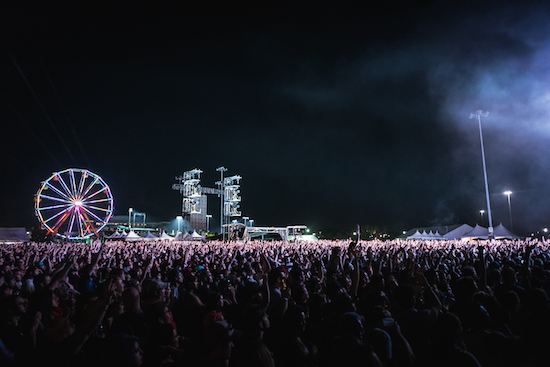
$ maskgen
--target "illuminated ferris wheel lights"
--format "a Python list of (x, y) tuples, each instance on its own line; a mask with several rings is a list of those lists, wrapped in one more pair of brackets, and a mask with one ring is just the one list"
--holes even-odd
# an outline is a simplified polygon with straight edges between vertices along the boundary
[[(35, 198), (35, 212), (43, 227), (47, 229), (48, 233), (52, 233), (67, 239), (80, 239), (87, 238), (98, 232), (107, 224), (113, 213), (113, 198), (110, 190), (102, 178), (95, 174), (83, 169), (68, 169), (55, 173), (47, 180), (43, 182)], [(44, 194), (47, 189), (48, 195)]]

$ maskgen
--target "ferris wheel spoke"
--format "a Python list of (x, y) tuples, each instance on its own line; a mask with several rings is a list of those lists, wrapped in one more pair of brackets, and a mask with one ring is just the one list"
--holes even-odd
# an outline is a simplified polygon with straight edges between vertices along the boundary
[(69, 173), (70, 183), (73, 195), (76, 196), (77, 193), (75, 179), (74, 175), (74, 171), (72, 170), (70, 170)]
[(52, 185), (48, 182), (46, 182), (46, 185), (57, 193), (61, 196), (65, 198), (69, 201), (71, 201), (71, 198), (54, 186)]
[(101, 188), (92, 194), (86, 197), (86, 201), (87, 200), (94, 197), (95, 196), (101, 193), (102, 192), (104, 192), (105, 188), (101, 187), (103, 188)]
[(84, 207), (85, 212), (87, 213), (99, 222), (103, 223), (104, 221), (104, 219), (102, 219), (90, 210), (88, 208)]
[(64, 222), (66, 220), (70, 213), (66, 212), (65, 213), (60, 219), (59, 217), (59, 219), (55, 225), (51, 228), (51, 232), (56, 233), (60, 227)]
[(75, 212), (72, 212), (71, 218), (69, 224), (67, 231), (68, 234), (70, 235), (72, 233), (75, 220), (76, 215)]
[(51, 209), (66, 208), (72, 204), (59, 204), (61, 205), (46, 206), (48, 207), (37, 208), (38, 211), (48, 210)]
[(78, 224), (79, 232), (81, 237), (85, 237), (85, 231), (86, 223), (84, 218), (82, 214), (79, 210), (77, 218), (78, 220)]
[(106, 199), (101, 199), (89, 201), (85, 201), (84, 204), (88, 205), (89, 204), (93, 204), (103, 202), (113, 201), (112, 200), (111, 198), (104, 198)]
[(47, 219), (44, 220), (45, 223), (47, 223), (52, 220), (60, 216), (65, 215), (69, 210), (70, 212), (71, 207), (69, 207), (65, 209), (52, 216)]
[(97, 210), (97, 211), (110, 212), (110, 209), (106, 208), (102, 208), (94, 206), (86, 205), (86, 208)]
[(63, 179), (64, 178), (60, 175), (58, 175), (58, 178), (61, 185), (62, 186), (69, 197), (69, 198), (74, 199), (74, 193), (72, 193)]
[(81, 217), (82, 222), (83, 226), (83, 233), (84, 231), (86, 232), (82, 234), (85, 236), (87, 236), (93, 233), (96, 233), (95, 228), (90, 220), (87, 216), (85, 211), (80, 211), (79, 214)]
[(78, 193), (81, 194), (82, 194), (84, 187), (85, 181), (88, 176), (88, 171), (84, 171), (81, 175), (79, 185)]
[[(90, 233), (91, 235), (90, 227), (94, 234), (95, 233), (97, 236), (97, 232), (93, 223), (88, 217), (86, 214), (85, 210), (82, 214), (86, 219), (87, 229), (89, 234)], [(100, 222), (102, 222), (101, 219)]]
[(94, 177), (96, 178), (90, 183), (86, 189), (82, 194), (82, 198), (86, 197), (86, 196), (93, 186), (94, 185), (97, 183), (98, 179), (98, 177)]
[(69, 200), (64, 199), (60, 198), (52, 197), (53, 196), (43, 195), (44, 194), (40, 195), (40, 198), (44, 198), (68, 204), (69, 204), (73, 203)]

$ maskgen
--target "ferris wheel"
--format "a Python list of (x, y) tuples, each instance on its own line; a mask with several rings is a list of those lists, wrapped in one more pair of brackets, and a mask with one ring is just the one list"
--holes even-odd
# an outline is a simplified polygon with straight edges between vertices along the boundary
[(109, 187), (101, 177), (85, 169), (70, 168), (62, 171), (53, 173), (47, 180), (43, 182), (35, 197), (35, 212), (42, 226), (48, 230), (48, 234), (53, 233), (63, 238), (72, 240), (77, 239), (84, 239), (96, 234), (107, 224), (113, 213), (113, 197)]

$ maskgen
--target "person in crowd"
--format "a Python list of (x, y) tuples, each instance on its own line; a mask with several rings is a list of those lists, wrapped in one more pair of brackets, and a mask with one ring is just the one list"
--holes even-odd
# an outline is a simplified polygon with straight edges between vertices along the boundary
[[(244, 366), (248, 365), (321, 367), (333, 365), (420, 366), (449, 361), (437, 359), (433, 351), (447, 351), (467, 365), (502, 366), (549, 365), (544, 347), (548, 342), (550, 311), (547, 292), (550, 285), (550, 241), (528, 239), (508, 241), (377, 241), (353, 242), (348, 240), (307, 242), (217, 241), (202, 243), (186, 241), (160, 241), (129, 244), (119, 240), (88, 243), (32, 243), (10, 245), (0, 244), (0, 361), (13, 366), (42, 364), (91, 366), (122, 365), (171, 365)], [(112, 350), (105, 347), (109, 343), (120, 346)]]

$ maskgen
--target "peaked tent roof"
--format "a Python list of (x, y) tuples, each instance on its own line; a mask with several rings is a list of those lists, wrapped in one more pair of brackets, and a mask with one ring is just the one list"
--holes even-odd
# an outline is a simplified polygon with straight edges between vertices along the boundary
[(174, 238), (174, 240), (183, 241), (181, 240), (186, 240), (191, 238), (191, 235), (189, 233), (185, 232), (179, 232)]
[(442, 235), (443, 238), (447, 240), (458, 240), (462, 238), (462, 236), (469, 232), (474, 228), (467, 224), (463, 224)]
[(489, 237), (489, 233), (488, 228), (482, 227), (477, 224), (476, 225), (471, 231), (467, 233), (462, 236), (462, 239), (469, 239), (467, 238), (476, 239), (488, 239)]
[(191, 236), (192, 240), (202, 240), (203, 238), (202, 236), (195, 231), (193, 231), (193, 234)]
[(496, 227), (494, 229), (494, 237), (497, 238), (503, 238), (510, 239), (519, 238), (518, 236), (514, 234), (504, 227), (502, 223), (501, 223)]
[(26, 229), (22, 227), (7, 227), (3, 228), (0, 228), (0, 243), (11, 243), (28, 242), (30, 239)]
[(422, 238), (422, 234), (417, 230), (413, 234), (407, 237), (407, 239), (420, 239)]
[(105, 237), (105, 238), (110, 239), (118, 239), (122, 237), (123, 237), (121, 233), (117, 231), (116, 231), (110, 235)]
[(163, 231), (163, 232), (159, 238), (163, 240), (173, 240), (176, 238), (174, 237), (173, 237), (167, 234), (166, 231)]
[(144, 239), (149, 240), (154, 240), (158, 239), (158, 237), (154, 235), (150, 232), (147, 232), (145, 236), (143, 236)]
[(126, 237), (125, 238), (126, 241), (140, 241), (144, 239), (132, 230), (130, 230), (130, 231)]
[(467, 224), (462, 224), (458, 225), (449, 225), (429, 227), (420, 227), (414, 228), (408, 231), (404, 234), (397, 238), (404, 239), (414, 239), (435, 240), (439, 239), (446, 240), (460, 240), (463, 235), (473, 229), (473, 227)]

